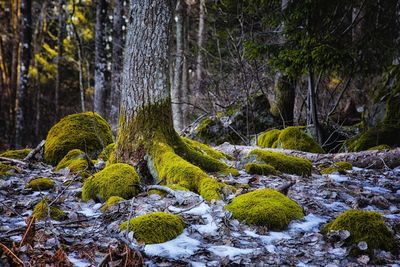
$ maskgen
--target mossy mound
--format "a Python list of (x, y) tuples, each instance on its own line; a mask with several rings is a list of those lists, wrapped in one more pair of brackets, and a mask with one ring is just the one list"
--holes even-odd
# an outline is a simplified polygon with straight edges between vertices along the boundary
[(277, 174), (276, 169), (272, 166), (268, 164), (249, 163), (247, 163), (246, 165), (245, 163), (245, 168), (246, 172), (250, 174), (267, 175), (275, 175)]
[[(159, 195), (163, 197), (167, 195), (167, 192), (160, 190), (154, 189), (152, 189), (148, 191), (148, 195), (155, 194)], [(170, 184), (168, 185), (165, 186), (172, 189), (172, 190), (189, 191), (187, 188), (174, 184)]]
[(400, 126), (390, 126), (384, 125), (374, 128), (372, 128), (365, 132), (353, 138), (346, 141), (345, 145), (348, 151), (352, 152), (363, 151), (384, 144), (391, 147), (396, 147), (400, 146)]
[(109, 125), (102, 117), (95, 113), (91, 112), (73, 114), (65, 117), (52, 127), (48, 133), (44, 149), (45, 161), (55, 166), (70, 150), (79, 149), (86, 152), (90, 158), (94, 158), (108, 145), (113, 142), (113, 139), (111, 129)]
[(229, 157), (229, 156), (207, 145), (191, 139), (184, 137), (182, 137), (183, 142), (185, 142), (185, 144), (195, 150), (208, 155), (216, 159), (224, 159)]
[(385, 144), (380, 144), (382, 145), (378, 145), (370, 148), (367, 150), (390, 150), (391, 148), (390, 146)]
[(265, 226), (272, 230), (284, 230), (292, 220), (304, 218), (303, 209), (295, 202), (279, 192), (272, 189), (260, 189), (255, 191), (241, 195), (233, 199), (232, 202), (225, 206), (226, 209), (232, 212), (233, 217), (249, 225)]
[(22, 171), (19, 168), (9, 165), (1, 163), (0, 164), (0, 177), (12, 175), (15, 173), (18, 173)]
[(139, 193), (140, 189), (139, 187), (140, 183), (139, 177), (137, 173), (133, 167), (127, 164), (121, 163), (116, 163), (108, 166), (101, 171), (93, 175), (87, 179), (84, 183), (82, 190), (82, 198), (85, 202), (90, 199), (95, 199), (108, 200), (109, 197), (113, 196), (117, 196), (121, 197), (125, 199), (129, 199)]
[(286, 173), (300, 175), (311, 175), (312, 167), (311, 161), (305, 159), (287, 155), (277, 152), (263, 150), (259, 149), (255, 149), (250, 152), (248, 156), (254, 155), (260, 161), (264, 163), (268, 164), (272, 166), (277, 170)]
[(321, 170), (321, 174), (331, 174), (336, 172), (340, 174), (346, 174), (348, 170), (352, 170), (352, 164), (348, 162), (335, 162), (334, 165), (327, 167), (326, 167)]
[(65, 212), (61, 210), (58, 206), (53, 206), (49, 207), (48, 204), (49, 200), (45, 197), (45, 198), (35, 205), (32, 215), (38, 220), (43, 220), (47, 218), (50, 214), (50, 218), (58, 221), (63, 220), (66, 216)]
[[(129, 231), (133, 231), (137, 241), (142, 243), (149, 244), (162, 243), (171, 240), (175, 238), (183, 232), (185, 226), (183, 220), (179, 216), (164, 212), (154, 212), (148, 214), (142, 215), (131, 219), (129, 223)], [(128, 226), (128, 221), (124, 221), (120, 226), (120, 230), (126, 230)]]
[(29, 188), (34, 191), (44, 191), (54, 189), (55, 185), (54, 181), (52, 179), (45, 177), (38, 177), (40, 178), (35, 178), (29, 181), (27, 185), (26, 184), (26, 188)]
[(110, 143), (112, 144), (107, 145), (100, 154), (99, 153), (98, 159), (100, 159), (106, 162), (108, 161), (111, 155), (115, 150), (115, 146), (116, 147), (115, 143)]
[(380, 249), (388, 251), (393, 251), (396, 246), (393, 234), (385, 224), (383, 216), (378, 212), (359, 210), (347, 210), (334, 220), (326, 225), (322, 231), (326, 233), (333, 230), (346, 230), (350, 232), (350, 236), (346, 241), (348, 245), (357, 244), (362, 241), (365, 241), (368, 245), (368, 251), (371, 253), (375, 249)]
[(105, 204), (102, 206), (101, 210), (104, 212), (106, 212), (109, 208), (117, 203), (118, 203), (125, 200), (124, 198), (117, 196), (112, 196), (110, 197), (109, 197)]
[(302, 151), (314, 153), (324, 153), (324, 151), (318, 143), (309, 135), (305, 131), (305, 127), (301, 126), (291, 126), (293, 127), (288, 127), (282, 130), (275, 129), (265, 132), (258, 137), (257, 143), (260, 147), (279, 148)]
[(70, 151), (65, 156), (57, 165), (54, 171), (58, 171), (62, 169), (67, 168), (69, 169), (71, 173), (81, 176), (85, 178), (90, 176), (90, 168), (85, 154), (82, 150), (78, 149), (74, 149)]
[(32, 150), (33, 149), (26, 148), (25, 149), (11, 150), (6, 151), (0, 154), (0, 157), (4, 157), (16, 159), (20, 159), (21, 160), (25, 158)]

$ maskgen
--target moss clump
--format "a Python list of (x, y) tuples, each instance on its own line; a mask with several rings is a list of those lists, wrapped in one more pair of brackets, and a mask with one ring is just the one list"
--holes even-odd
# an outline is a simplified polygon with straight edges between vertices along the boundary
[(218, 173), (219, 176), (226, 176), (231, 175), (235, 177), (238, 176), (240, 176), (240, 174), (238, 170), (234, 168), (228, 168), (219, 172)]
[(380, 144), (382, 145), (378, 145), (370, 148), (367, 150), (390, 150), (391, 148), (390, 146), (385, 144)]
[(71, 173), (81, 176), (86, 178), (86, 177), (90, 176), (90, 173), (88, 161), (85, 154), (82, 150), (78, 149), (74, 149), (70, 151), (69, 151), (65, 157), (58, 163), (54, 171), (58, 171), (62, 169), (67, 168), (69, 169)]
[[(150, 195), (153, 194), (157, 194), (163, 197), (167, 195), (168, 194), (164, 191), (155, 189), (152, 189), (148, 191), (149, 196)], [(170, 184), (168, 185), (165, 186), (172, 189), (172, 190), (189, 191), (187, 188), (174, 184)]]
[(49, 207), (48, 204), (49, 200), (45, 197), (45, 198), (35, 205), (32, 215), (38, 220), (42, 220), (47, 218), (50, 214), (50, 218), (58, 221), (63, 220), (66, 216), (65, 212), (61, 210), (58, 206), (53, 206)]
[(16, 172), (19, 173), (21, 170), (19, 168), (12, 166), (6, 164), (0, 163), (0, 177), (4, 176), (8, 176), (11, 175)]
[(352, 170), (352, 164), (348, 162), (335, 162), (334, 165), (327, 167), (326, 167), (321, 170), (321, 174), (331, 174), (337, 172), (341, 174), (346, 174), (347, 172), (345, 171), (350, 170)]
[(90, 199), (99, 199), (106, 200), (112, 196), (118, 196), (123, 198), (128, 199), (138, 194), (140, 190), (139, 189), (140, 182), (139, 177), (134, 168), (128, 164), (120, 163), (116, 163), (108, 166), (104, 169), (88, 178), (84, 183), (82, 190), (82, 198), (85, 202)]
[(214, 149), (211, 147), (207, 145), (185, 137), (182, 137), (183, 142), (192, 149), (193, 149), (216, 159), (224, 159), (229, 157), (229, 156), (219, 151)]
[(0, 157), (5, 157), (9, 158), (18, 159), (22, 160), (23, 159), (33, 150), (28, 148), (27, 148), (25, 149), (13, 150), (9, 150), (4, 152), (0, 154)]
[(255, 155), (258, 160), (263, 162), (272, 166), (277, 170), (286, 173), (300, 175), (311, 175), (312, 166), (311, 161), (301, 158), (290, 156), (277, 152), (263, 150), (259, 149), (255, 149), (250, 152), (248, 156)]
[(109, 197), (105, 204), (102, 206), (101, 210), (104, 212), (106, 212), (109, 208), (117, 203), (118, 203), (125, 200), (124, 198), (117, 196), (112, 196), (110, 197)]
[(33, 190), (34, 191), (44, 191), (53, 189), (55, 186), (55, 184), (53, 180), (49, 178), (41, 177), (30, 180), (29, 182), (26, 186), (26, 188), (29, 188)]
[(400, 137), (399, 139), (400, 131), (400, 126), (393, 126), (383, 125), (378, 127), (369, 129), (369, 130), (353, 138), (346, 141), (345, 146), (347, 147), (348, 151), (353, 152), (367, 150), (376, 146), (384, 144), (394, 147), (400, 146)]
[(302, 209), (298, 204), (284, 195), (272, 189), (260, 189), (255, 191), (241, 195), (233, 199), (232, 202), (225, 206), (226, 209), (232, 212), (233, 217), (250, 225), (265, 226), (272, 230), (284, 230), (293, 219), (300, 219), (304, 217)]
[(110, 143), (112, 144), (107, 145), (100, 154), (99, 153), (98, 159), (100, 159), (106, 162), (107, 161), (108, 161), (111, 155), (115, 150), (115, 143)]
[[(142, 243), (149, 244), (162, 243), (173, 239), (183, 232), (185, 226), (183, 220), (179, 216), (164, 212), (155, 212), (143, 215), (131, 219), (129, 223), (129, 231), (133, 231), (137, 241)], [(124, 221), (120, 226), (120, 230), (126, 230), (128, 226), (128, 221)]]
[(47, 136), (44, 151), (45, 160), (50, 164), (55, 165), (72, 149), (80, 149), (87, 152), (88, 156), (95, 159), (99, 153), (108, 145), (113, 142), (113, 140), (110, 126), (102, 117), (95, 113), (91, 112), (85, 112), (66, 116), (51, 128)]
[(246, 165), (245, 163), (245, 168), (246, 172), (250, 174), (267, 175), (275, 175), (277, 174), (276, 169), (272, 166), (268, 164), (249, 163), (247, 163)]
[(377, 212), (358, 210), (347, 210), (334, 220), (326, 225), (323, 229), (324, 233), (334, 230), (346, 230), (350, 232), (350, 237), (346, 240), (347, 244), (357, 244), (362, 241), (365, 241), (368, 245), (368, 251), (371, 253), (375, 249), (380, 249), (388, 251), (393, 251), (395, 247), (395, 241), (392, 233), (385, 224), (383, 216)]
[(277, 144), (276, 142), (281, 132), (281, 130), (277, 129), (273, 129), (263, 133), (258, 137), (257, 141), (257, 145), (264, 148), (276, 148)]

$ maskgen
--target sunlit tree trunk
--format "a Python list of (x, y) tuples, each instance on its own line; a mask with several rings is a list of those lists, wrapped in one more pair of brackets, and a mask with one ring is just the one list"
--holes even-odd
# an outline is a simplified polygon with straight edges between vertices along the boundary
[(15, 129), (15, 143), (16, 147), (22, 147), (24, 140), (23, 141), (26, 120), (27, 104), (28, 78), (31, 56), (32, 27), (31, 6), (31, 0), (22, 0), (21, 3), (21, 27), (20, 25), (21, 39), (20, 68), (19, 83), (17, 94), (16, 108)]

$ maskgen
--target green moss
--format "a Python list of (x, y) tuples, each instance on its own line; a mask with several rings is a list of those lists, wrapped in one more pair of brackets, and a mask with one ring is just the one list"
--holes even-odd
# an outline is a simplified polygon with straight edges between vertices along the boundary
[(125, 200), (124, 198), (117, 196), (113, 196), (109, 197), (105, 204), (102, 206), (101, 210), (104, 212), (106, 212), (109, 208), (117, 203)]
[[(169, 185), (165, 185), (165, 186), (174, 190), (186, 191), (190, 191), (186, 188), (175, 184), (167, 184)], [(150, 190), (148, 192), (149, 195), (153, 194), (157, 194), (163, 197), (167, 195), (167, 193), (165, 191), (154, 189)]]
[[(139, 242), (147, 244), (162, 243), (171, 240), (175, 238), (183, 232), (185, 226), (183, 220), (179, 216), (164, 212), (154, 212), (148, 214), (142, 215), (131, 219), (129, 223), (129, 231), (133, 231), (136, 239)], [(124, 221), (120, 226), (120, 230), (126, 230), (128, 226), (128, 221)]]
[(182, 139), (185, 143), (185, 144), (191, 148), (207, 155), (216, 159), (224, 159), (229, 157), (229, 156), (207, 145), (191, 139), (184, 137), (182, 137)]
[(380, 144), (382, 145), (378, 145), (370, 148), (367, 150), (390, 150), (391, 148), (390, 146), (385, 144)]
[(353, 152), (367, 150), (376, 146), (384, 144), (388, 145), (392, 147), (400, 146), (400, 137), (399, 139), (400, 131), (400, 126), (394, 126), (382, 125), (375, 128), (372, 128), (365, 132), (353, 138), (346, 141), (345, 146), (347, 147), (348, 151)]
[(268, 164), (249, 163), (247, 163), (246, 165), (245, 163), (245, 168), (246, 172), (250, 174), (267, 175), (275, 175), (277, 174), (276, 169), (272, 166)]
[[(48, 204), (49, 201), (46, 196), (45, 198), (35, 205), (32, 215), (38, 220), (43, 220), (47, 218), (50, 214), (50, 218), (56, 220), (63, 220), (66, 216), (65, 212), (61, 210), (58, 206), (53, 206), (49, 207)], [(50, 211), (49, 213), (49, 209), (50, 207)]]
[(276, 145), (276, 142), (281, 132), (281, 130), (277, 129), (273, 129), (263, 133), (258, 137), (257, 141), (257, 145), (263, 148), (274, 148), (274, 145)]
[(347, 210), (334, 220), (326, 225), (323, 229), (323, 232), (328, 232), (332, 230), (346, 230), (350, 232), (350, 237), (346, 240), (347, 244), (357, 244), (362, 241), (365, 241), (368, 245), (368, 251), (371, 252), (375, 249), (380, 249), (388, 251), (393, 251), (395, 247), (395, 241), (392, 233), (385, 224), (383, 216), (377, 212), (358, 210)]
[(347, 172), (345, 171), (350, 170), (352, 170), (352, 164), (348, 162), (335, 162), (334, 165), (327, 167), (326, 167), (321, 170), (321, 174), (331, 174), (337, 172), (341, 174), (346, 174)]
[(18, 159), (22, 160), (23, 159), (33, 150), (28, 148), (27, 148), (25, 149), (13, 150), (9, 150), (4, 152), (0, 154), (0, 157), (5, 157), (9, 158)]
[(69, 169), (71, 173), (81, 176), (85, 178), (90, 176), (90, 168), (84, 152), (79, 149), (74, 149), (70, 151), (69, 151), (65, 157), (59, 162), (54, 171), (58, 171), (62, 169), (67, 168)]
[(82, 190), (82, 198), (85, 202), (90, 199), (99, 199), (106, 200), (112, 196), (118, 196), (123, 198), (128, 199), (138, 194), (140, 190), (139, 189), (140, 182), (139, 177), (134, 168), (127, 164), (121, 163), (117, 163), (108, 166), (101, 171), (93, 175), (87, 179), (84, 183)]
[(29, 181), (29, 182), (26, 186), (26, 187), (31, 189), (34, 191), (44, 191), (53, 189), (55, 186), (55, 184), (53, 180), (49, 178), (41, 177), (37, 178), (35, 178)]
[(265, 226), (272, 230), (284, 230), (293, 219), (300, 219), (304, 217), (302, 209), (298, 204), (284, 195), (272, 189), (260, 189), (255, 191), (241, 195), (233, 199), (232, 202), (225, 206), (226, 209), (232, 212), (233, 217), (250, 225)]
[(334, 164), (338, 167), (344, 170), (352, 170), (353, 167), (351, 163), (349, 162), (339, 161), (341, 162), (335, 162)]
[(223, 170), (219, 172), (218, 171), (218, 176), (226, 176), (231, 175), (235, 177), (240, 176), (240, 174), (238, 170), (234, 168), (228, 168), (224, 170)]
[(21, 170), (19, 168), (12, 166), (6, 164), (0, 163), (0, 177), (5, 176), (7, 176), (12, 175), (12, 174), (21, 172)]
[(104, 119), (97, 114), (92, 112), (85, 112), (66, 116), (51, 128), (47, 136), (44, 151), (45, 161), (55, 166), (71, 149), (80, 149), (83, 151), (87, 152), (89, 157), (94, 158), (108, 145), (113, 142), (113, 140), (110, 126)]
[(259, 149), (255, 149), (250, 152), (248, 156), (255, 155), (257, 159), (263, 162), (272, 166), (277, 170), (286, 173), (300, 175), (311, 175), (312, 166), (311, 161), (301, 158), (290, 156), (277, 152), (263, 150)]
[(98, 159), (100, 159), (106, 162), (107, 161), (108, 161), (110, 156), (115, 150), (115, 143), (110, 143), (112, 144), (107, 145), (100, 154), (99, 153)]
[(304, 127), (294, 126), (292, 127), (288, 127), (282, 130), (277, 140), (277, 147), (279, 148), (295, 150), (308, 152), (315, 153), (324, 153), (324, 151), (318, 143), (309, 135), (304, 131)]

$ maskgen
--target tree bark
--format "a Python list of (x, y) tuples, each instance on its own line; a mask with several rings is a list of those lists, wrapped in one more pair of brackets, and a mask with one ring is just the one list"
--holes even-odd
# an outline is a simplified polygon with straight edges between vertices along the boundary
[(28, 103), (27, 102), (28, 78), (31, 56), (32, 27), (31, 6), (31, 0), (21, 0), (21, 14), (22, 18), (21, 23), (21, 41), (22, 41), (20, 57), (20, 69), (19, 84), (17, 94), (16, 108), (15, 133), (15, 147), (20, 148), (24, 143), (24, 129), (26, 121), (26, 115)]
[(55, 88), (55, 107), (56, 119), (58, 119), (60, 115), (60, 109), (59, 96), (60, 92), (61, 76), (61, 66), (63, 54), (63, 42), (65, 34), (66, 23), (65, 16), (66, 1), (64, 0), (59, 0), (58, 11), (59, 11), (58, 18), (58, 24), (57, 47), (56, 68), (57, 70)]
[(321, 139), (320, 128), (318, 118), (316, 99), (315, 90), (315, 84), (313, 68), (311, 64), (308, 68), (308, 73), (307, 77), (308, 81), (307, 107), (307, 125), (311, 127), (312, 134), (315, 139), (320, 143), (321, 143)]
[(204, 44), (205, 22), (205, 4), (206, 6), (205, 0), (200, 0), (199, 3), (199, 21), (197, 42), (198, 50), (197, 54), (196, 75), (196, 95), (200, 95), (198, 94), (203, 91), (203, 78), (204, 72), (203, 74), (204, 69), (203, 54)]
[(105, 117), (106, 113), (106, 100), (107, 94), (106, 75), (107, 65), (106, 61), (105, 40), (105, 34), (107, 14), (107, 0), (96, 0), (96, 15), (95, 38), (95, 75), (94, 79), (95, 83), (94, 102), (94, 111)]
[(12, 53), (11, 66), (10, 86), (11, 90), (11, 94), (9, 110), (10, 118), (11, 123), (9, 131), (10, 135), (10, 143), (14, 143), (16, 141), (12, 138), (15, 138), (15, 107), (17, 94), (18, 80), (18, 68), (20, 57), (20, 33), (19, 29), (20, 13), (20, 0), (15, 0), (17, 1), (12, 1), (12, 20), (13, 36), (14, 36), (12, 41), (13, 45)]
[(283, 121), (284, 126), (291, 125), (293, 124), (294, 115), (295, 91), (295, 85), (293, 81), (287, 76), (278, 73), (275, 78), (274, 92), (275, 94), (275, 100), (271, 108), (271, 112), (273, 116), (280, 117)]
[(120, 96), (121, 74), (122, 67), (123, 45), (123, 33), (122, 29), (123, 23), (123, 0), (114, 0), (115, 3), (113, 16), (113, 20), (112, 59), (111, 87), (110, 107), (109, 120), (112, 126), (113, 132), (115, 132), (118, 124), (118, 116)]

